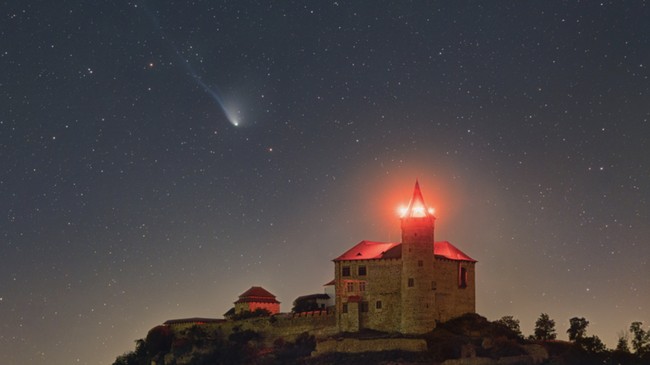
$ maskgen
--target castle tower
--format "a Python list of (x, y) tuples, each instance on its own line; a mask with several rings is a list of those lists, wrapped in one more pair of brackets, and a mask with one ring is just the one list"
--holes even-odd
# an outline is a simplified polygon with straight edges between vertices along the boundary
[(416, 181), (412, 198), (407, 208), (402, 211), (401, 219), (402, 239), (402, 266), (401, 289), (401, 321), (400, 332), (413, 334), (430, 332), (435, 326), (435, 315), (436, 311), (434, 273), (434, 225), (435, 219), (432, 209), (426, 207), (418, 182)]

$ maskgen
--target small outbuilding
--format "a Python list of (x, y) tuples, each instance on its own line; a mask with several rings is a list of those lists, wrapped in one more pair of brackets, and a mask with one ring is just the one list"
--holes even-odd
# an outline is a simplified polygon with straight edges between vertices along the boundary
[(240, 295), (238, 300), (234, 303), (235, 305), (234, 310), (235, 314), (240, 314), (247, 311), (249, 312), (253, 312), (258, 309), (264, 309), (270, 312), (270, 314), (276, 314), (280, 312), (280, 302), (276, 300), (276, 296), (260, 286), (254, 286), (249, 289)]

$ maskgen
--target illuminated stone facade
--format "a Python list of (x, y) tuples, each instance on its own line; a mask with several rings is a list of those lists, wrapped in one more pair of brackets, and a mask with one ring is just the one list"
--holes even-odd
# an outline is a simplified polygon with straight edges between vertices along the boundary
[(245, 292), (240, 295), (238, 300), (234, 304), (234, 310), (235, 314), (240, 314), (243, 312), (248, 311), (253, 312), (258, 309), (264, 309), (270, 312), (270, 314), (277, 314), (280, 310), (280, 302), (276, 300), (275, 296), (263, 288), (257, 286), (253, 286)]
[(412, 334), (426, 333), (432, 330), (437, 324), (466, 313), (475, 313), (475, 261), (447, 241), (434, 242), (434, 218), (432, 211), (427, 210), (417, 181), (413, 196), (401, 219), (402, 243), (392, 243), (362, 241), (335, 260), (335, 281), (337, 325), (339, 331), (354, 332), (365, 329)]

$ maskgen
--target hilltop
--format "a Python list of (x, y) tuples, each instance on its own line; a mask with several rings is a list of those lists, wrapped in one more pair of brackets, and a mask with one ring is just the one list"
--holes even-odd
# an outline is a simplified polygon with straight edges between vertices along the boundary
[[(450, 365), (547, 364), (650, 364), (650, 356), (617, 350), (611, 351), (602, 346), (591, 346), (586, 342), (576, 341), (572, 342), (552, 340), (538, 341), (523, 338), (521, 334), (499, 321), (491, 322), (477, 314), (467, 314), (438, 325), (433, 331), (422, 335), (410, 336), (372, 331), (364, 331), (356, 333), (340, 333), (332, 336), (318, 337), (306, 331), (290, 339), (281, 337), (269, 338), (261, 332), (249, 329), (253, 323), (277, 321), (273, 316), (230, 321), (232, 332), (228, 333), (219, 325), (195, 325), (175, 331), (168, 326), (157, 326), (150, 331), (145, 339), (136, 341), (136, 350), (118, 357), (114, 365), (151, 365), (254, 364), (301, 364), (310, 365), (333, 364), (438, 364)], [(423, 344), (422, 348), (409, 350), (390, 350), (385, 346), (398, 343)], [(343, 349), (348, 351), (323, 351), (333, 342), (340, 344), (351, 343), (356, 345)], [(362, 351), (357, 351), (360, 343), (366, 348)]]

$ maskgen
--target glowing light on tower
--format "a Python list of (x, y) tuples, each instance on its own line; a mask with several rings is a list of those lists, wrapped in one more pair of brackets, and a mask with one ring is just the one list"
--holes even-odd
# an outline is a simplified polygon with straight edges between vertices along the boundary
[(403, 206), (403, 205), (398, 208), (398, 213), (400, 218), (404, 218), (408, 217), (413, 218), (423, 218), (429, 216), (433, 216), (435, 210), (431, 207), (426, 207), (419, 188), (419, 184), (416, 180), (416, 184), (413, 197), (411, 199), (408, 206)]

